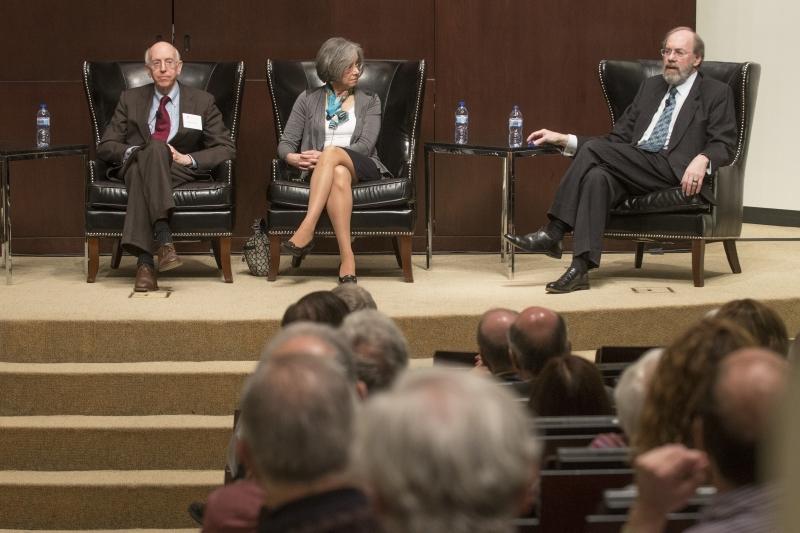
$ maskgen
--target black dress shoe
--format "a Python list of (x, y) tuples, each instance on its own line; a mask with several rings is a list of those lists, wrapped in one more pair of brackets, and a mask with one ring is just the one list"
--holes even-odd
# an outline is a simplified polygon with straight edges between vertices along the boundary
[(296, 246), (292, 241), (288, 240), (281, 243), (281, 248), (290, 254), (294, 258), (298, 258), (301, 262), (305, 257), (313, 248), (315, 243), (313, 238), (309, 243), (302, 247)]
[(340, 275), (338, 279), (340, 284), (349, 283), (357, 283), (357, 279), (356, 275), (352, 275), (348, 274), (348, 275), (341, 276)]
[(562, 255), (562, 248), (561, 241), (553, 239), (544, 229), (539, 229), (538, 231), (520, 236), (518, 235), (504, 234), (505, 239), (518, 248), (531, 252), (543, 253), (552, 258), (560, 259)]
[(567, 293), (579, 290), (585, 290), (590, 288), (588, 274), (586, 271), (582, 271), (577, 268), (570, 266), (559, 279), (546, 285), (546, 291), (549, 293)]
[(205, 504), (202, 502), (196, 501), (189, 504), (188, 513), (193, 520), (199, 525), (203, 526), (203, 519), (205, 508)]

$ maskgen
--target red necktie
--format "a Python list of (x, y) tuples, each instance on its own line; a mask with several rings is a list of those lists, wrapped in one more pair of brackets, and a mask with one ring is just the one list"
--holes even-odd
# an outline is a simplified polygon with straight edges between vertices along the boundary
[(161, 98), (159, 107), (156, 113), (156, 119), (154, 131), (151, 135), (152, 139), (160, 140), (167, 143), (171, 127), (171, 123), (169, 114), (166, 109), (166, 105), (170, 100), (169, 96), (166, 95)]

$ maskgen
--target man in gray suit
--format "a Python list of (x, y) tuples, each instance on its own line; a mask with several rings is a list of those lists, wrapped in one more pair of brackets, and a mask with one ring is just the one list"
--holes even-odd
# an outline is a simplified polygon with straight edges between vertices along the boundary
[(172, 194), (173, 188), (187, 182), (208, 177), (211, 170), (221, 163), (235, 157), (235, 147), (212, 95), (204, 91), (181, 85), (177, 80), (182, 68), (179, 52), (170, 43), (158, 42), (145, 52), (145, 62), (154, 83), (123, 92), (111, 121), (105, 131), (97, 150), (98, 157), (111, 165), (110, 176), (125, 180), (128, 202), (122, 237), (122, 248), (138, 258), (134, 290), (138, 292), (157, 290), (157, 278), (152, 246), (154, 238), (158, 245), (158, 270), (165, 271), (180, 266), (181, 262), (175, 251), (168, 218), (175, 206)]
[(562, 179), (548, 214), (550, 221), (538, 231), (524, 235), (506, 235), (506, 239), (519, 248), (560, 259), (562, 252), (561, 242), (566, 232), (573, 230), (573, 259), (571, 265), (559, 279), (546, 285), (547, 293), (563, 293), (589, 288), (588, 270), (599, 267), (602, 248), (602, 238), (609, 211), (627, 195), (639, 195), (680, 185), (685, 195), (703, 194), (702, 185), (706, 174), (729, 163), (733, 156), (737, 137), (733, 93), (728, 85), (704, 76), (697, 70), (704, 58), (704, 42), (694, 31), (685, 26), (669, 30), (662, 44), (663, 74), (644, 81), (632, 103), (606, 136), (593, 138), (578, 137), (543, 129), (531, 133), (527, 141), (536, 145), (547, 143), (563, 147), (565, 155), (576, 155), (573, 162)]

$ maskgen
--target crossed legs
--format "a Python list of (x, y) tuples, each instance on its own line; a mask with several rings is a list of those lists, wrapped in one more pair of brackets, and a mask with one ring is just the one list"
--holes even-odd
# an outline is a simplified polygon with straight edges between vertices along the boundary
[(297, 247), (306, 246), (313, 238), (315, 229), (323, 210), (327, 209), (337, 241), (341, 261), (339, 276), (355, 275), (355, 258), (351, 246), (350, 223), (353, 203), (352, 192), (352, 184), (355, 180), (355, 171), (352, 161), (346, 151), (338, 147), (331, 146), (324, 149), (311, 176), (308, 211), (301, 224), (289, 240)]

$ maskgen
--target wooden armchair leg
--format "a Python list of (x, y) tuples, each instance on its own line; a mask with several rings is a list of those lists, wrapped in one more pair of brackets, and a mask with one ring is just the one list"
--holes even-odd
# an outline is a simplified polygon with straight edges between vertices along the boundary
[(94, 283), (99, 269), (99, 237), (87, 237), (87, 258), (88, 262), (87, 275), (87, 283)]
[(270, 257), (269, 268), (267, 277), (268, 281), (274, 281), (277, 279), (280, 262), (280, 244), (281, 240), (280, 235), (274, 234), (269, 234)]
[(742, 272), (741, 267), (739, 260), (738, 255), (736, 244), (736, 240), (731, 239), (729, 240), (724, 240), (723, 244), (727, 259), (733, 273), (737, 274)]
[(643, 257), (645, 246), (645, 242), (636, 242), (635, 261), (635, 268), (639, 269), (642, 267)]
[(220, 237), (214, 240), (216, 241), (219, 248), (219, 261), (221, 264), (223, 275), (225, 283), (233, 283), (231, 264), (231, 236), (226, 237)]
[(692, 240), (692, 268), (694, 284), (695, 287), (704, 287), (704, 263), (705, 241), (702, 239)]
[(393, 236), (391, 240), (394, 254), (398, 265), (398, 267), (403, 267), (402, 259), (401, 257), (399, 241), (400, 237), (398, 236)]
[(121, 263), (121, 259), (123, 252), (121, 244), (121, 238), (115, 238), (112, 244), (112, 250), (110, 267), (113, 269), (117, 269)]
[(408, 283), (413, 283), (412, 258), (412, 235), (403, 235), (397, 237), (398, 241), (404, 281)]

